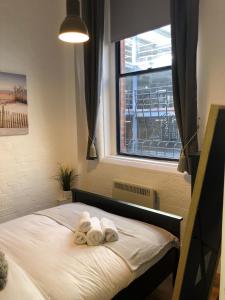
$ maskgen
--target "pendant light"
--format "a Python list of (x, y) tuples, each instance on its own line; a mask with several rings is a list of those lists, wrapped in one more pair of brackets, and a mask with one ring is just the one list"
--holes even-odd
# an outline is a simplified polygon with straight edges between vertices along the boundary
[(60, 28), (59, 35), (59, 39), (65, 42), (72, 43), (81, 43), (85, 42), (89, 40), (88, 30), (85, 24), (82, 20), (80, 16), (80, 5), (79, 0), (67, 0), (67, 15)]

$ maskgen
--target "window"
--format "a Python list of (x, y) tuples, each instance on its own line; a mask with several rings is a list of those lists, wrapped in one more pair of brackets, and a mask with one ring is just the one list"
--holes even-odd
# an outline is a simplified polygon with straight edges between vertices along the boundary
[(146, 157), (175, 160), (179, 157), (181, 146), (174, 109), (172, 85), (171, 60), (171, 40), (170, 25), (168, 25), (121, 41), (116, 44), (117, 102), (117, 146), (118, 154), (134, 156)]

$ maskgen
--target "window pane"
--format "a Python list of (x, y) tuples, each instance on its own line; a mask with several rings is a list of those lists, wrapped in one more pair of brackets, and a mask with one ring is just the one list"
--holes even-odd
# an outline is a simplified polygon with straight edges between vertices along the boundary
[(142, 75), (132, 76), (128, 76), (120, 79), (120, 152), (127, 154), (163, 158), (178, 159), (181, 149), (181, 145), (175, 115), (173, 101), (171, 70), (166, 70)]
[(144, 33), (140, 34), (136, 36), (122, 40), (120, 43), (121, 67), (121, 73), (125, 73), (154, 68), (162, 67), (171, 65), (171, 38), (170, 25), (169, 25)]

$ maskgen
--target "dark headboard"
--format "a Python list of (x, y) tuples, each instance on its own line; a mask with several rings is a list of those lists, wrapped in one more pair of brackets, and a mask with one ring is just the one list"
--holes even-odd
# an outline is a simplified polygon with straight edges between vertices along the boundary
[(100, 195), (80, 190), (76, 189), (72, 189), (73, 197), (73, 202), (81, 202), (85, 204), (97, 207), (111, 213), (130, 218), (134, 219), (158, 226), (167, 230), (180, 239), (180, 224), (183, 218), (182, 217), (166, 213), (160, 211), (133, 204), (117, 200)]

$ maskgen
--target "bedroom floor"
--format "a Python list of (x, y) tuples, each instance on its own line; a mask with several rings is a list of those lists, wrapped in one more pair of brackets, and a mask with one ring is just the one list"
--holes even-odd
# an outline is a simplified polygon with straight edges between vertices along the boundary
[(164, 281), (150, 296), (145, 299), (147, 300), (171, 300), (172, 296), (172, 277), (170, 277)]
[[(150, 296), (145, 299), (147, 300), (171, 300), (172, 296), (172, 278), (170, 277), (164, 281)], [(214, 283), (212, 294), (209, 300), (218, 300), (219, 294), (219, 280), (218, 275)]]

